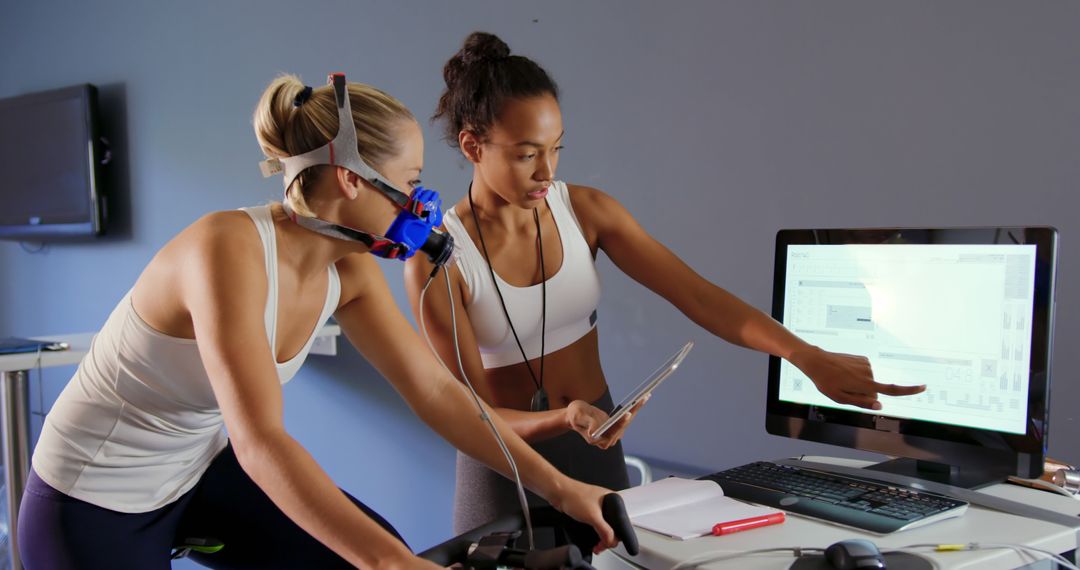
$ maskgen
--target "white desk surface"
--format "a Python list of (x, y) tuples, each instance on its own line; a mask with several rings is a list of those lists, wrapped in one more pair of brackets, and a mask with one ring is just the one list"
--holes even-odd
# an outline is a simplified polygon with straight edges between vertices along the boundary
[[(641, 549), (639, 556), (627, 559), (649, 570), (665, 570), (682, 561), (712, 551), (734, 552), (779, 547), (795, 546), (824, 548), (840, 540), (859, 538), (870, 540), (882, 550), (923, 543), (1012, 543), (1063, 553), (1077, 548), (1077, 529), (971, 506), (963, 516), (884, 536), (875, 535), (790, 514), (783, 524), (761, 528), (719, 537), (705, 537), (684, 541), (674, 540), (637, 528)], [(1010, 569), (1024, 566), (1035, 560), (1029, 555), (1022, 557), (1011, 550), (996, 549), (967, 552), (921, 552), (939, 564), (941, 568), (972, 570)], [(989, 494), (1072, 515), (1080, 514), (1080, 500), (1011, 484), (1001, 484), (982, 489)], [(702, 569), (735, 569), (758, 570), (787, 568), (796, 560), (790, 552), (753, 555), (697, 566)], [(603, 570), (632, 568), (610, 553), (605, 553), (596, 558), (596, 568)], [(858, 467), (869, 464), (865, 461), (808, 457), (803, 459)], [(621, 545), (618, 550), (619, 556), (627, 556)]]
[[(42, 336), (33, 336), (34, 339), (69, 342), (70, 346), (68, 350), (54, 351), (41, 351), (40, 360), (37, 352), (4, 355), (0, 355), (0, 373), (11, 371), (35, 369), (39, 367), (47, 367), (69, 365), (77, 365), (88, 351), (92, 340), (96, 333), (89, 332), (60, 335)], [(340, 326), (336, 324), (324, 324), (317, 333), (316, 337), (335, 337), (341, 334)]]

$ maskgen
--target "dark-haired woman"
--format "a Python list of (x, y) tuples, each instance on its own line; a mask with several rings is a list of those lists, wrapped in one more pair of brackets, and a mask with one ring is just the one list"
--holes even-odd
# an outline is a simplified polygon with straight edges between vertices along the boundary
[[(449, 285), (457, 308), (457, 336), (464, 370), (482, 395), (523, 438), (572, 478), (618, 489), (628, 485), (619, 439), (629, 419), (595, 441), (588, 435), (609, 416), (612, 403), (599, 359), (596, 322), (600, 285), (593, 261), (601, 249), (623, 272), (661, 296), (703, 328), (729, 342), (785, 358), (808, 375), (819, 390), (837, 402), (877, 409), (877, 394), (908, 395), (925, 389), (876, 383), (866, 358), (827, 352), (802, 341), (770, 317), (701, 277), (669, 250), (650, 236), (618, 201), (598, 189), (564, 183), (555, 177), (564, 132), (556, 84), (540, 66), (526, 57), (511, 55), (508, 46), (494, 35), (475, 32), (444, 68), (446, 87), (434, 116), (444, 123), (446, 139), (473, 164), (473, 177), (465, 197), (448, 212), (443, 223), (458, 247)], [(462, 531), (514, 509), (513, 488), (506, 479), (459, 453), (455, 502), (455, 530)], [(456, 362), (450, 309), (444, 282), (436, 280), (425, 297), (424, 318), (435, 347), (444, 362)], [(423, 259), (407, 262), (406, 279), (415, 315), (419, 315), (419, 292), (431, 268)]]

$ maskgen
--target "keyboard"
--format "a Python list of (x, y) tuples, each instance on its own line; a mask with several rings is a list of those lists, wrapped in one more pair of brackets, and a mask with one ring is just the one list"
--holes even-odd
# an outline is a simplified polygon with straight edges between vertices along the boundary
[(700, 477), (720, 484), (726, 496), (767, 506), (841, 525), (880, 534), (910, 529), (961, 515), (966, 511), (968, 503), (940, 495), (866, 479), (861, 479), (804, 468), (766, 462), (756, 462)]

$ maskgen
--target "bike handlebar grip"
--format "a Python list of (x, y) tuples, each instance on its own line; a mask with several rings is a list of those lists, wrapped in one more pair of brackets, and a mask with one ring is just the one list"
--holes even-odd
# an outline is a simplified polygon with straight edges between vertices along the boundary
[(638, 539), (621, 498), (617, 493), (609, 493), (602, 498), (602, 513), (605, 520), (612, 528), (617, 539), (621, 541), (627, 553), (632, 556), (636, 556), (639, 551)]

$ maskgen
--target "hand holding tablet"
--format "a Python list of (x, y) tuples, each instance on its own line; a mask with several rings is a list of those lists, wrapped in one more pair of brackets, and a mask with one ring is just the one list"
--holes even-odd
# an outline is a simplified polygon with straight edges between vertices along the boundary
[(693, 347), (694, 341), (689, 341), (684, 345), (662, 365), (647, 378), (613, 409), (608, 419), (589, 436), (593, 439), (600, 437), (645, 399), (663, 381), (672, 374)]

